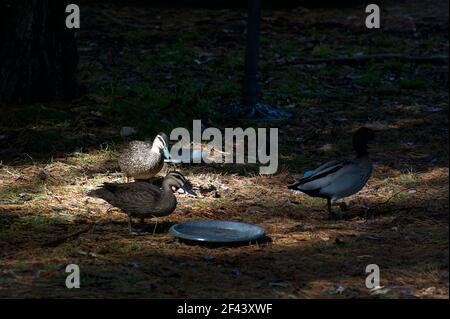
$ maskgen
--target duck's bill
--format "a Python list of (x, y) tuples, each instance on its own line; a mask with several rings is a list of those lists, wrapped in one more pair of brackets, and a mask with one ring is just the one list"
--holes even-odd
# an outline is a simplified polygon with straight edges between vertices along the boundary
[(164, 147), (163, 150), (164, 156), (166, 159), (170, 159), (171, 158), (170, 153), (167, 147)]
[(193, 188), (187, 187), (183, 187), (183, 189), (185, 192), (186, 193), (195, 197), (199, 196), (191, 189)]

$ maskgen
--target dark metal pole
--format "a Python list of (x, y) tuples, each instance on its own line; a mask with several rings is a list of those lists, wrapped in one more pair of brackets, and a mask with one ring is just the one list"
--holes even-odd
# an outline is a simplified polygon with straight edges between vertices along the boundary
[(260, 0), (249, 0), (248, 7), (247, 33), (247, 37), (245, 59), (245, 73), (243, 87), (243, 105), (246, 110), (252, 112), (255, 105), (257, 104), (259, 89), (257, 78), (257, 68), (259, 60), (259, 45), (261, 6)]

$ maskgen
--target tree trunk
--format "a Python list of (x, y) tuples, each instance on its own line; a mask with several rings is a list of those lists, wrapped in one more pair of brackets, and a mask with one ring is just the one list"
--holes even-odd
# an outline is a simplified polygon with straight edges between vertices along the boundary
[(58, 0), (0, 0), (0, 102), (21, 103), (59, 99), (69, 99), (75, 96), (77, 89), (75, 73), (78, 58), (74, 31), (67, 29), (65, 25), (66, 15), (65, 11), (66, 1)]

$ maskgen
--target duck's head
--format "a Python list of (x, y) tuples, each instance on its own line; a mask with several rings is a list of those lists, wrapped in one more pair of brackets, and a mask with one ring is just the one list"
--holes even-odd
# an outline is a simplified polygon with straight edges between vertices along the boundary
[(163, 183), (163, 187), (171, 189), (176, 191), (180, 188), (182, 189), (188, 194), (195, 196), (197, 196), (197, 195), (192, 189), (192, 187), (188, 180), (180, 173), (176, 171), (173, 171), (168, 173), (164, 179)]
[(367, 155), (367, 146), (369, 142), (374, 140), (375, 136), (375, 132), (371, 129), (366, 127), (360, 127), (353, 135), (353, 146), (358, 156), (362, 156)]
[(166, 159), (170, 159), (170, 153), (168, 148), (169, 142), (168, 136), (164, 133), (158, 133), (153, 142), (153, 148), (155, 148), (161, 152), (162, 152), (164, 156)]

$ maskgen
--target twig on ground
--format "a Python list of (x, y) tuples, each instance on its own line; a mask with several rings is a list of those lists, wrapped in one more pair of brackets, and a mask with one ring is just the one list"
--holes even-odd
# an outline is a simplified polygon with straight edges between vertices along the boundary
[(410, 190), (414, 190), (416, 188), (406, 188), (406, 189), (399, 191), (389, 197), (388, 199), (381, 203), (375, 206), (378, 207), (385, 205), (391, 201), (392, 199), (400, 194)]

